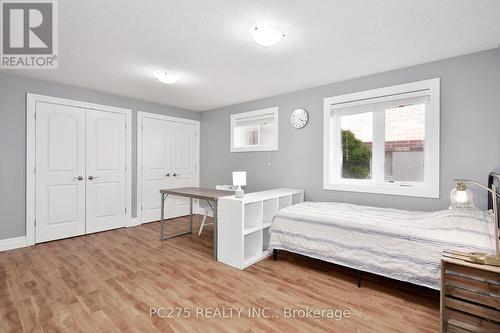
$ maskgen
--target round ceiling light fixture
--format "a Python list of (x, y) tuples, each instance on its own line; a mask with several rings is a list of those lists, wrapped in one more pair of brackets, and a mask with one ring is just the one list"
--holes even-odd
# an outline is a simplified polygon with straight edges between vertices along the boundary
[(155, 75), (156, 79), (161, 82), (167, 84), (172, 84), (176, 83), (179, 79), (180, 78), (176, 75), (170, 74), (166, 72), (157, 72)]
[(273, 46), (279, 42), (285, 35), (278, 30), (272, 26), (268, 25), (258, 25), (251, 28), (252, 39), (258, 44), (262, 46), (267, 47)]

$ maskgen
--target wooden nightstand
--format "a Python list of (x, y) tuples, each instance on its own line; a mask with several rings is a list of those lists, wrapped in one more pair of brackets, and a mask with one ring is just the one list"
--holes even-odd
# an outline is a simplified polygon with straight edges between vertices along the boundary
[(463, 260), (443, 256), (441, 262), (441, 302), (440, 306), (441, 318), (441, 332), (480, 332), (489, 333), (500, 332), (500, 267), (496, 267), (476, 264)]

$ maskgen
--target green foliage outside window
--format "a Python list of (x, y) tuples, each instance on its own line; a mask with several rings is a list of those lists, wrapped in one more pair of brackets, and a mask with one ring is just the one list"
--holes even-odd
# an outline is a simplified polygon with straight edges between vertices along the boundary
[(365, 179), (369, 177), (370, 173), (370, 167), (371, 151), (369, 145), (356, 138), (355, 134), (349, 130), (342, 130), (342, 147), (343, 155), (342, 178), (348, 178)]

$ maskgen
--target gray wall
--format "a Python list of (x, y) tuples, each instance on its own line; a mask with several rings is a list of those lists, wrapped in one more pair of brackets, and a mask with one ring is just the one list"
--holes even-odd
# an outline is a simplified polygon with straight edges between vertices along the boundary
[[(304, 188), (306, 193), (306, 199), (314, 201), (336, 201), (408, 209), (428, 210), (443, 209), (449, 205), (449, 191), (453, 187), (453, 177), (466, 177), (486, 182), (488, 173), (500, 164), (500, 79), (500, 49), (487, 51), (346, 81), (203, 112), (201, 116), (201, 185), (210, 187), (223, 183), (231, 183), (231, 172), (235, 170), (247, 171), (247, 192), (282, 186)], [(348, 93), (426, 79), (441, 77), (441, 142), (440, 199), (431, 199), (322, 190), (323, 136), (323, 98)], [(272, 165), (267, 167), (268, 152), (230, 153), (230, 114), (268, 107), (279, 105), (279, 151), (270, 153)], [(289, 123), (290, 113), (297, 108), (304, 108), (309, 112), (310, 120), (306, 127), (300, 130), (293, 129)], [(476, 204), (483, 209), (486, 205), (486, 193), (476, 190)]]
[[(305, 188), (307, 200), (341, 201), (369, 205), (428, 210), (447, 208), (448, 194), (454, 177), (468, 177), (485, 182), (488, 172), (500, 165), (500, 132), (496, 132), (500, 127), (500, 49), (483, 52), (328, 85), (245, 103), (201, 113), (201, 185), (208, 186), (231, 182), (231, 171), (238, 170), (247, 170), (247, 191), (253, 191), (282, 186)], [(340, 94), (426, 79), (434, 77), (441, 77), (441, 196), (438, 200), (429, 199), (333, 191), (322, 190), (322, 128), (323, 98)], [(58, 84), (0, 73), (0, 239), (22, 236), (25, 232), (25, 160), (26, 92), (35, 93), (133, 109), (133, 143), (133, 217), (136, 209), (136, 139), (135, 126), (137, 110), (199, 120), (199, 113)], [(267, 167), (268, 153), (230, 153), (230, 114), (258, 109), (275, 105), (279, 105), (279, 151), (270, 153), (272, 165)], [(299, 106), (309, 111), (310, 121), (303, 130), (295, 130), (289, 124), (290, 113)], [(479, 207), (486, 207), (484, 192), (476, 192), (476, 201)]]
[(0, 165), (0, 240), (25, 235), (25, 192), (26, 116), (26, 93), (34, 93), (94, 103), (126, 108), (133, 110), (132, 159), (133, 182), (132, 187), (132, 217), (136, 216), (136, 150), (137, 136), (136, 130), (137, 110), (142, 111), (199, 120), (200, 116), (198, 112), (189, 111), (177, 108), (145, 102), (74, 87), (43, 81), (19, 77), (0, 73), (0, 150), (1, 154)]

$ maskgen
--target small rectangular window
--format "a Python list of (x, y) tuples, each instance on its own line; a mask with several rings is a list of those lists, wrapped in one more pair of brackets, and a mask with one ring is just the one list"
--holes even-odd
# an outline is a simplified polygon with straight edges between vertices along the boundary
[(325, 99), (324, 128), (324, 189), (428, 197), (439, 197), (439, 79), (429, 80), (338, 96)]
[(267, 151), (278, 150), (278, 127), (277, 107), (276, 107), (231, 115), (231, 152), (258, 151)]

